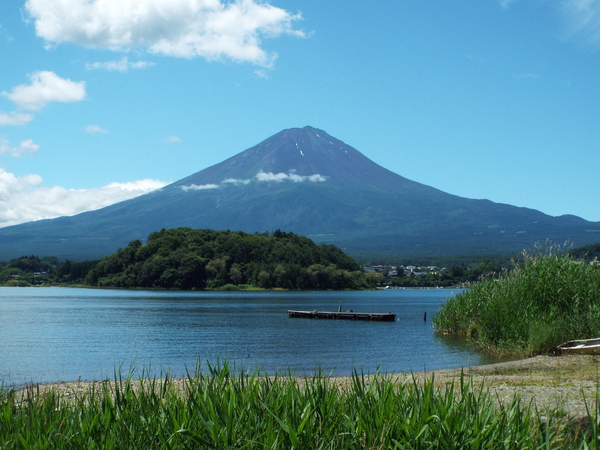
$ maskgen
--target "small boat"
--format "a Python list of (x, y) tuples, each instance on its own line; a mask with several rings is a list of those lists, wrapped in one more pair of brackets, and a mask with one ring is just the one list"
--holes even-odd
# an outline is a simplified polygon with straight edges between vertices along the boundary
[(600, 354), (600, 338), (592, 338), (594, 339), (572, 340), (564, 343), (558, 346), (557, 348), (561, 353), (566, 354)]
[(339, 312), (321, 311), (300, 311), (288, 310), (288, 316), (291, 318), (303, 318), (322, 319), (345, 320), (377, 321), (393, 322), (396, 318), (396, 315), (391, 313), (361, 313), (350, 311), (345, 312), (337, 311)]

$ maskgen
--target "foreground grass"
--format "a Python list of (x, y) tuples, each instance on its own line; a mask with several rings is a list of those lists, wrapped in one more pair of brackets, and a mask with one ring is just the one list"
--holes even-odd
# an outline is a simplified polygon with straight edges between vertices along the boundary
[(461, 334), (471, 336), (479, 346), (499, 355), (515, 355), (520, 356), (552, 352), (558, 344), (573, 339), (582, 339), (600, 336), (600, 264), (573, 259), (556, 247), (551, 247), (545, 250), (538, 249), (532, 254), (524, 252), (524, 261), (499, 279), (488, 279), (474, 284), (472, 288), (447, 301), (434, 319), (434, 325), (439, 332)]
[(398, 384), (383, 376), (368, 377), (355, 373), (347, 384), (340, 385), (333, 379), (317, 374), (310, 378), (278, 377), (262, 377), (255, 374), (232, 374), (227, 364), (189, 377), (183, 388), (171, 379), (134, 381), (130, 378), (117, 379), (114, 383), (95, 385), (90, 392), (69, 398), (52, 390), (43, 394), (33, 388), (20, 394), (15, 391), (4, 392), (0, 404), (0, 449), (82, 448), (91, 449), (185, 449), (205, 448), (290, 449), (377, 449), (526, 448), (599, 448), (596, 412), (592, 411), (590, 425), (583, 429), (547, 411), (538, 411), (516, 399), (504, 405), (498, 404), (485, 388), (475, 386), (464, 376), (458, 382), (442, 388), (436, 387), (433, 379), (420, 384), (414, 380)]

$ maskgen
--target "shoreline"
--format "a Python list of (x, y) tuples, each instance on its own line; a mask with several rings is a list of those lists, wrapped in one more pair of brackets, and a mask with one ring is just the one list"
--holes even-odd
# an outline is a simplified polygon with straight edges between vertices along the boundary
[[(433, 378), (435, 387), (441, 389), (451, 384), (458, 385), (462, 377), (472, 381), (474, 386), (482, 386), (492, 392), (495, 399), (502, 404), (508, 404), (517, 396), (525, 403), (532, 403), (542, 411), (548, 409), (564, 412), (565, 416), (573, 418), (587, 418), (587, 408), (595, 412), (597, 398), (600, 394), (600, 357), (585, 355), (564, 355), (562, 356), (541, 356), (465, 368), (435, 370), (431, 371), (377, 375), (364, 375), (367, 380), (376, 376), (394, 383), (416, 382), (422, 383)], [(105, 386), (114, 391), (115, 379), (99, 381), (82, 381), (30, 384), (24, 387), (12, 389), (21, 400), (51, 392), (63, 395), (66, 399), (79, 398)], [(341, 388), (348, 387), (352, 380), (352, 376), (323, 376), (331, 383)], [(175, 388), (184, 393), (188, 383), (188, 378), (168, 378)], [(161, 381), (165, 378), (143, 378), (144, 382)], [(142, 381), (138, 379), (131, 379), (132, 385), (140, 387)], [(311, 376), (297, 376), (300, 381)], [(117, 381), (125, 382), (126, 378)]]

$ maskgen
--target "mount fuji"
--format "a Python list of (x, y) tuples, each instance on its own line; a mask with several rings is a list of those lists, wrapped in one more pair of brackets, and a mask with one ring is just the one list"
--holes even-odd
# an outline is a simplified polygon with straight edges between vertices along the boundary
[(553, 217), (536, 210), (453, 195), (405, 178), (378, 165), (350, 146), (321, 130), (308, 127), (283, 130), (260, 143), (224, 161), (150, 193), (97, 210), (68, 217), (36, 221), (0, 229), (0, 261), (29, 254), (78, 260), (98, 258), (162, 228), (182, 227), (239, 230), (247, 232), (271, 232), (278, 229), (308, 236), (316, 242), (335, 244), (352, 256), (410, 255), (415, 256), (494, 254), (516, 253), (546, 239), (561, 243), (567, 240), (578, 246), (600, 241), (600, 222), (590, 222), (572, 215)]

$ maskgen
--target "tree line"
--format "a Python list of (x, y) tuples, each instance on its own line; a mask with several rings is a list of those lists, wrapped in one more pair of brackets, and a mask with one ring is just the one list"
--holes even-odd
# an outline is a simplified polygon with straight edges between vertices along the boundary
[[(180, 228), (151, 233), (145, 244), (138, 239), (113, 254), (96, 261), (61, 261), (54, 257), (25, 256), (0, 264), (0, 285), (11, 286), (50, 285), (60, 284), (125, 288), (196, 289), (233, 289), (251, 286), (268, 289), (279, 288), (295, 290), (344, 289), (369, 289), (378, 286), (394, 286), (415, 287), (459, 285), (486, 277), (497, 277), (508, 270), (495, 261), (487, 258), (482, 262), (471, 264), (462, 263), (451, 265), (442, 273), (430, 273), (417, 277), (399, 270), (398, 276), (388, 277), (386, 273), (363, 272), (357, 262), (333, 245), (318, 245), (306, 237), (278, 230), (272, 233), (250, 234), (241, 232), (203, 230)], [(597, 259), (600, 254), (600, 244), (569, 250), (570, 255), (584, 256), (589, 260)]]

